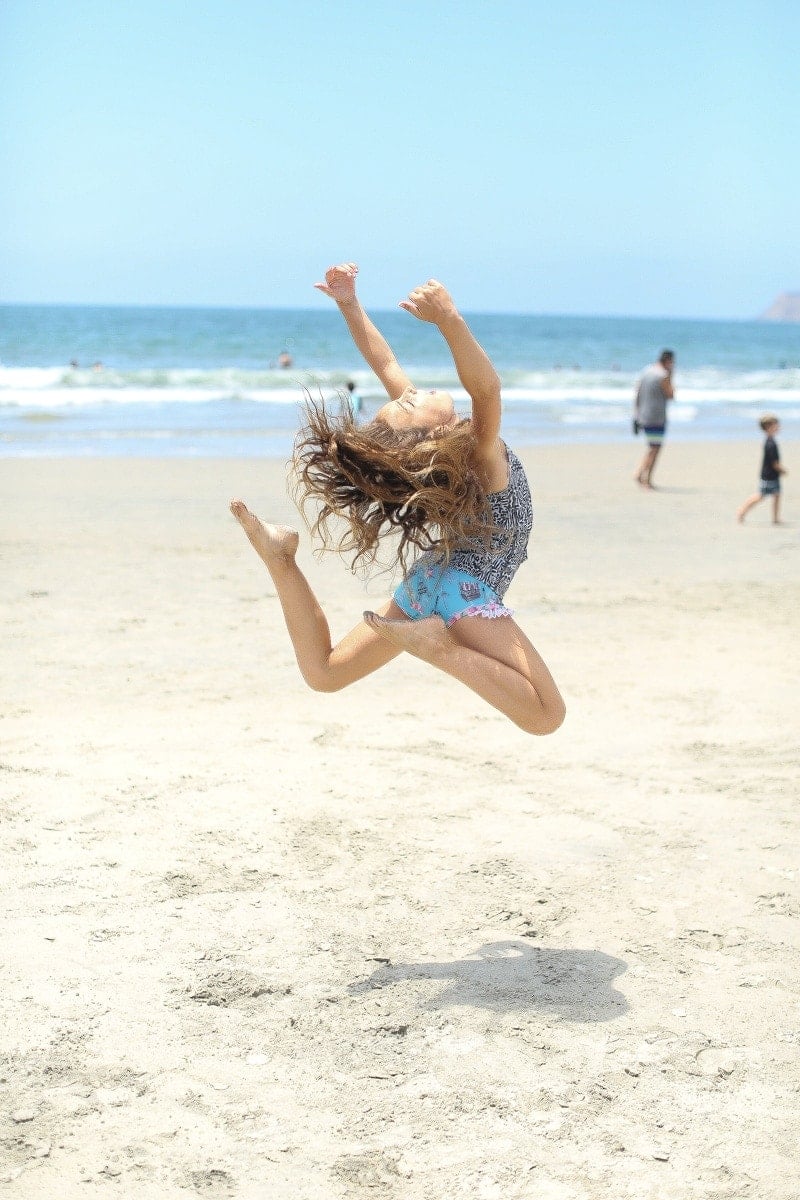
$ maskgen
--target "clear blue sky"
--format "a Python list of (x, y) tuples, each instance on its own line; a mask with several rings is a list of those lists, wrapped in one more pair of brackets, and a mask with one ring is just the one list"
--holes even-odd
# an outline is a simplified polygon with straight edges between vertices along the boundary
[(364, 302), (390, 308), (412, 284), (432, 274), (446, 281), (465, 310), (750, 317), (782, 290), (800, 290), (800, 174), (798, 150), (800, 4), (793, 0), (620, 0), (494, 0), (2, 0), (0, 22), (0, 301), (27, 302), (314, 306), (324, 303), (309, 287), (327, 263), (349, 257), (361, 263)]

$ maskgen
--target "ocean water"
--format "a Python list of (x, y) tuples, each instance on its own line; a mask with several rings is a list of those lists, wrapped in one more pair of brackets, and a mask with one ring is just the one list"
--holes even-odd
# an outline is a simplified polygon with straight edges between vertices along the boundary
[[(363, 365), (336, 310), (277, 310), (31, 306), (0, 306), (0, 456), (288, 456), (301, 415), (303, 389), (334, 402), (350, 379), (356, 383), (366, 419), (384, 400), (378, 381)], [(800, 427), (800, 325), (763, 323), (517, 315), (471, 314), (469, 323), (501, 374), (504, 403), (504, 435), (513, 446), (630, 439), (631, 402), (638, 373), (666, 347), (676, 351), (675, 402), (671, 407), (671, 439), (758, 439), (757, 416), (768, 408), (780, 416), (785, 437)], [(468, 402), (439, 331), (399, 311), (371, 314), (417, 386), (452, 390), (458, 410), (468, 412)], [(293, 358), (288, 370), (276, 365), (283, 350)]]

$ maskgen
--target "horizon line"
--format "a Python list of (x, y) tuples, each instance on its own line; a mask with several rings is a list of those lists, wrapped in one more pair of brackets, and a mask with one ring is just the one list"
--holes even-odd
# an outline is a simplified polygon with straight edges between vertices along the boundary
[[(214, 312), (283, 312), (334, 313), (335, 309), (322, 306), (295, 306), (236, 304), (207, 304), (85, 301), (17, 301), (0, 299), (0, 308), (34, 308), (103, 309)], [(760, 314), (752, 316), (710, 316), (663, 314), (635, 314), (619, 312), (561, 312), (537, 310), (495, 309), (480, 310), (464, 308), (461, 315), (472, 317), (493, 316), (520, 317), (535, 317), (547, 319), (595, 319), (645, 321), (684, 321), (732, 323), (798, 324), (790, 320), (783, 321)], [(386, 315), (401, 311), (398, 304), (397, 308), (370, 307), (369, 312)]]

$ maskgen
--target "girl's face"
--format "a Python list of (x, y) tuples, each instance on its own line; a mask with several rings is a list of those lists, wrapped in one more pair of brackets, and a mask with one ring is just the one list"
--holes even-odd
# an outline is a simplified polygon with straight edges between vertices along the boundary
[(385, 404), (375, 415), (391, 428), (399, 432), (410, 430), (420, 430), (426, 432), (439, 428), (450, 428), (457, 424), (459, 419), (455, 411), (452, 397), (448, 392), (435, 390), (419, 391), (411, 385), (405, 389), (400, 397)]

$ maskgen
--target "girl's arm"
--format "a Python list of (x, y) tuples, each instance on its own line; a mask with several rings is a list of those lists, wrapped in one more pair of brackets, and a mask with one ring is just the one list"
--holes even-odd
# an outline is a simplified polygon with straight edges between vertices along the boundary
[(334, 300), (342, 313), (357, 349), (380, 380), (391, 400), (399, 398), (407, 388), (411, 386), (411, 382), (398, 363), (390, 347), (364, 311), (356, 295), (355, 280), (358, 268), (353, 262), (330, 267), (325, 276), (325, 283), (316, 283), (315, 287)]
[(416, 288), (400, 306), (418, 318), (436, 325), (448, 343), (461, 383), (472, 400), (472, 429), (478, 444), (478, 454), (482, 457), (494, 457), (497, 452), (501, 415), (500, 380), (488, 356), (476, 340), (445, 287), (436, 280), (429, 280), (426, 284)]

